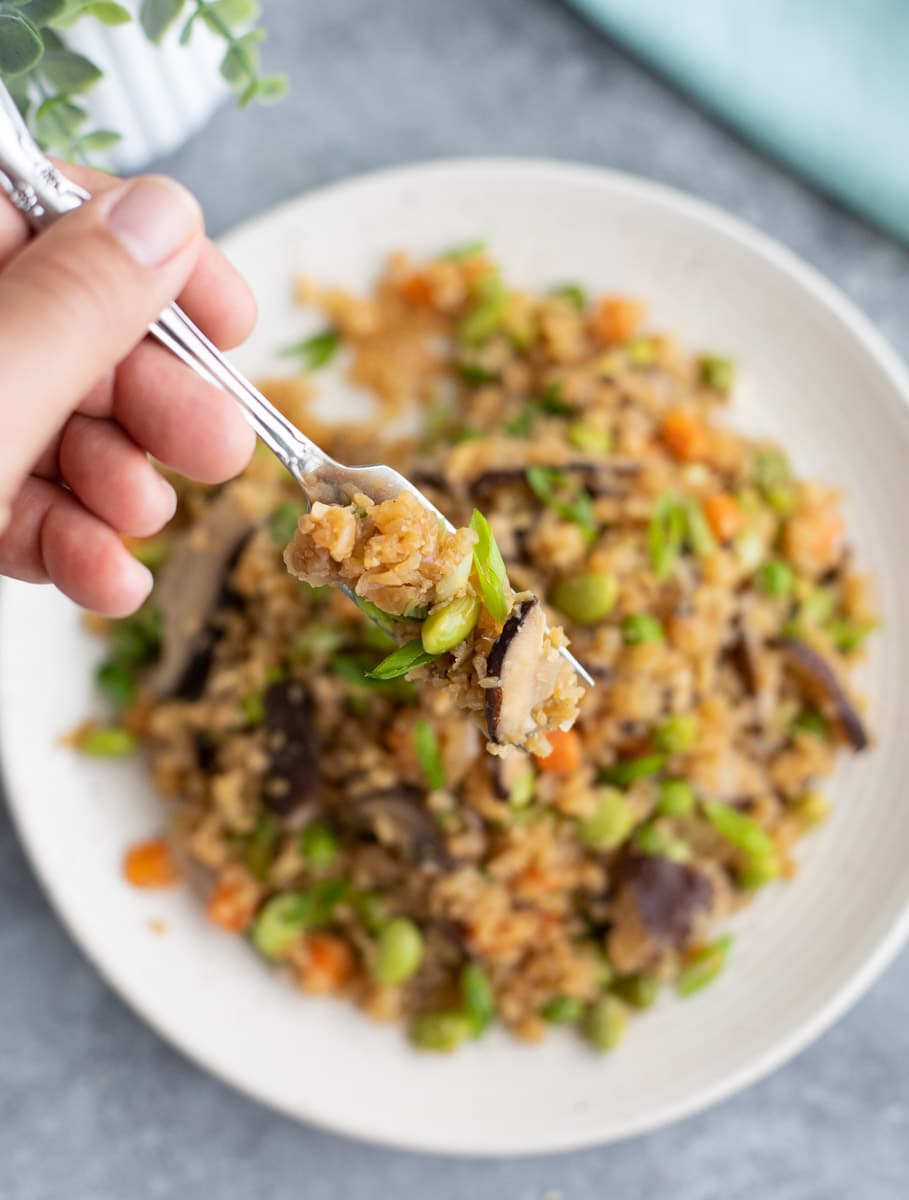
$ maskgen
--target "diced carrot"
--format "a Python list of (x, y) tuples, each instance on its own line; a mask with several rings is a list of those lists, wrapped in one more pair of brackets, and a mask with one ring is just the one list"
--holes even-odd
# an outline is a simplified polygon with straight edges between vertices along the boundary
[(304, 989), (313, 993), (330, 993), (338, 991), (353, 974), (355, 963), (353, 952), (346, 941), (335, 935), (316, 932), (308, 937), (306, 943), (306, 959), (299, 971), (300, 982)]
[(252, 920), (255, 900), (253, 894), (238, 881), (225, 880), (217, 884), (209, 898), (207, 908), (207, 916), (214, 923), (231, 932), (238, 933), (244, 932)]
[(416, 307), (432, 307), (434, 300), (434, 292), (431, 280), (425, 272), (417, 271), (404, 276), (399, 285), (399, 290), (402, 296), (412, 305)]
[(681, 409), (673, 409), (666, 414), (661, 429), (662, 441), (672, 455), (677, 459), (684, 462), (692, 462), (705, 458), (709, 449), (709, 439), (707, 431), (691, 414)]
[(129, 883), (138, 888), (148, 889), (169, 887), (179, 879), (179, 872), (170, 852), (168, 844), (164, 838), (157, 838), (140, 843), (130, 848), (125, 855), (123, 868), (125, 877)]
[(562, 886), (562, 881), (555, 875), (538, 864), (531, 864), (522, 871), (515, 879), (515, 883), (518, 889), (532, 893), (548, 893), (559, 891)]
[(533, 755), (536, 766), (541, 772), (555, 774), (568, 774), (580, 768), (582, 756), (582, 744), (579, 734), (573, 729), (567, 730), (554, 730), (546, 735), (551, 747), (551, 753), (546, 756)]
[(703, 512), (714, 535), (721, 542), (727, 542), (741, 532), (744, 522), (742, 511), (734, 497), (727, 493), (717, 493), (706, 498), (702, 503)]
[(606, 345), (619, 345), (628, 342), (633, 336), (645, 317), (646, 307), (641, 301), (626, 297), (614, 296), (603, 298), (590, 318), (590, 328), (593, 335), (598, 341)]

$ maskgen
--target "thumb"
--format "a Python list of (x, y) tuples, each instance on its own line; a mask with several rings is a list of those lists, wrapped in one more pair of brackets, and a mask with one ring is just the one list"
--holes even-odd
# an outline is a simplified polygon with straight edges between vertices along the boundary
[(9, 505), (42, 450), (85, 393), (137, 344), (164, 307), (179, 293), (191, 272), (201, 246), (202, 220), (198, 203), (182, 186), (161, 177), (144, 177), (109, 190), (63, 218), (16, 256), (0, 274), (0, 513)]

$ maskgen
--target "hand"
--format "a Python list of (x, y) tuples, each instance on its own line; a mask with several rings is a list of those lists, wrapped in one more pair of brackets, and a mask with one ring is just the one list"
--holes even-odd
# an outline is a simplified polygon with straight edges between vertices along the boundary
[(151, 591), (152, 576), (124, 547), (119, 534), (143, 537), (156, 533), (172, 516), (177, 502), (172, 486), (155, 470), (148, 456), (200, 481), (218, 483), (241, 471), (252, 451), (255, 439), (232, 400), (199, 379), (167, 351), (143, 338), (148, 327), (174, 297), (215, 342), (226, 349), (245, 339), (255, 321), (255, 304), (245, 284), (203, 235), (201, 213), (193, 197), (175, 182), (153, 177), (121, 182), (100, 174), (66, 168), (95, 198), (32, 241), (20, 216), (0, 199), (0, 574), (36, 583), (51, 582), (81, 605), (114, 617), (134, 612)]

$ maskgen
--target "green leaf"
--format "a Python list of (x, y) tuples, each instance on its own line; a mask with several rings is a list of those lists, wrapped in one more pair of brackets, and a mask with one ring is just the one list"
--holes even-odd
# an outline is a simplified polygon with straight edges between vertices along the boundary
[(67, 0), (28, 0), (28, 2), (20, 6), (20, 13), (36, 26), (47, 25), (61, 15), (67, 7)]
[(132, 16), (128, 9), (113, 0), (93, 0), (83, 6), (82, 13), (93, 16), (103, 24), (107, 26), (117, 26), (132, 22)]
[(231, 46), (224, 55), (219, 68), (222, 76), (231, 87), (239, 87), (245, 85), (255, 64), (250, 61), (249, 55), (237, 46)]
[(80, 150), (87, 154), (100, 154), (110, 149), (121, 141), (121, 135), (115, 131), (105, 130), (97, 130), (84, 135), (79, 141), (78, 145)]
[(50, 84), (61, 92), (71, 94), (87, 91), (101, 79), (103, 72), (85, 56), (64, 49), (48, 51), (45, 55), (41, 65), (42, 74)]
[(184, 7), (185, 0), (141, 0), (139, 11), (139, 22), (148, 39), (155, 44), (160, 44), (166, 32), (178, 18)]
[(225, 25), (233, 35), (247, 30), (259, 17), (261, 13), (261, 6), (258, 0), (214, 0), (206, 6), (204, 12), (207, 18), (213, 17)]
[(335, 355), (341, 343), (341, 335), (337, 330), (327, 329), (310, 337), (283, 348), (280, 352), (282, 356), (299, 356), (303, 358), (307, 370), (316, 370), (328, 364)]
[(87, 118), (86, 111), (63, 96), (58, 96), (44, 102), (37, 111), (34, 122), (36, 135), (44, 147), (67, 149), (75, 138)]
[(405, 675), (410, 671), (434, 660), (437, 656), (426, 652), (423, 647), (421, 639), (417, 638), (400, 647), (385, 658), (372, 670), (367, 673), (367, 678), (377, 680), (388, 680), (398, 678)]
[(29, 70), (40, 62), (44, 51), (43, 43), (38, 31), (31, 22), (18, 13), (0, 13), (0, 74), (16, 75)]

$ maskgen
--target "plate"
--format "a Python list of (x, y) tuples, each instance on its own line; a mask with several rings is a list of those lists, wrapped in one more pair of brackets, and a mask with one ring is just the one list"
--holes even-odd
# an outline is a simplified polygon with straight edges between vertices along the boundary
[(828, 284), (783, 249), (714, 209), (658, 186), (592, 169), (539, 162), (465, 161), (410, 167), (359, 179), (303, 197), (235, 232), (224, 245), (251, 281), (262, 305), (259, 331), (237, 360), (252, 374), (276, 367), (275, 350), (308, 328), (292, 301), (291, 280), (298, 270), (357, 289), (367, 287), (391, 247), (425, 254), (480, 236), (488, 240), (512, 279), (533, 287), (569, 280), (649, 298), (655, 325), (677, 331), (687, 344), (732, 354), (743, 366), (736, 420), (785, 439), (799, 470), (838, 482), (847, 489), (849, 526), (861, 563), (878, 574), (887, 626), (862, 677), (881, 748), (842, 764), (830, 789), (835, 811), (826, 826), (804, 844), (802, 872), (793, 886), (771, 887), (738, 921), (729, 971), (703, 994), (683, 1002), (669, 997), (633, 1025), (620, 1051), (602, 1058), (559, 1031), (540, 1047), (527, 1047), (498, 1032), (449, 1059), (417, 1054), (397, 1028), (376, 1026), (342, 1004), (302, 996), (269, 973), (244, 944), (210, 926), (188, 892), (141, 893), (124, 884), (119, 869), (124, 847), (162, 827), (162, 810), (138, 764), (79, 761), (57, 739), (98, 705), (89, 679), (99, 646), (82, 631), (78, 612), (51, 590), (5, 585), (0, 606), (0, 731), (11, 807), (28, 855), (63, 920), (104, 977), (162, 1035), (215, 1075), (287, 1114), (358, 1138), (425, 1151), (479, 1155), (530, 1154), (592, 1145), (657, 1127), (729, 1095), (782, 1063), (816, 1037), (866, 989), (902, 944), (909, 922), (909, 808), (904, 799), (909, 743), (899, 727), (903, 685), (909, 673), (909, 567), (899, 515), (909, 510), (909, 381), (899, 361), (859, 313)]

